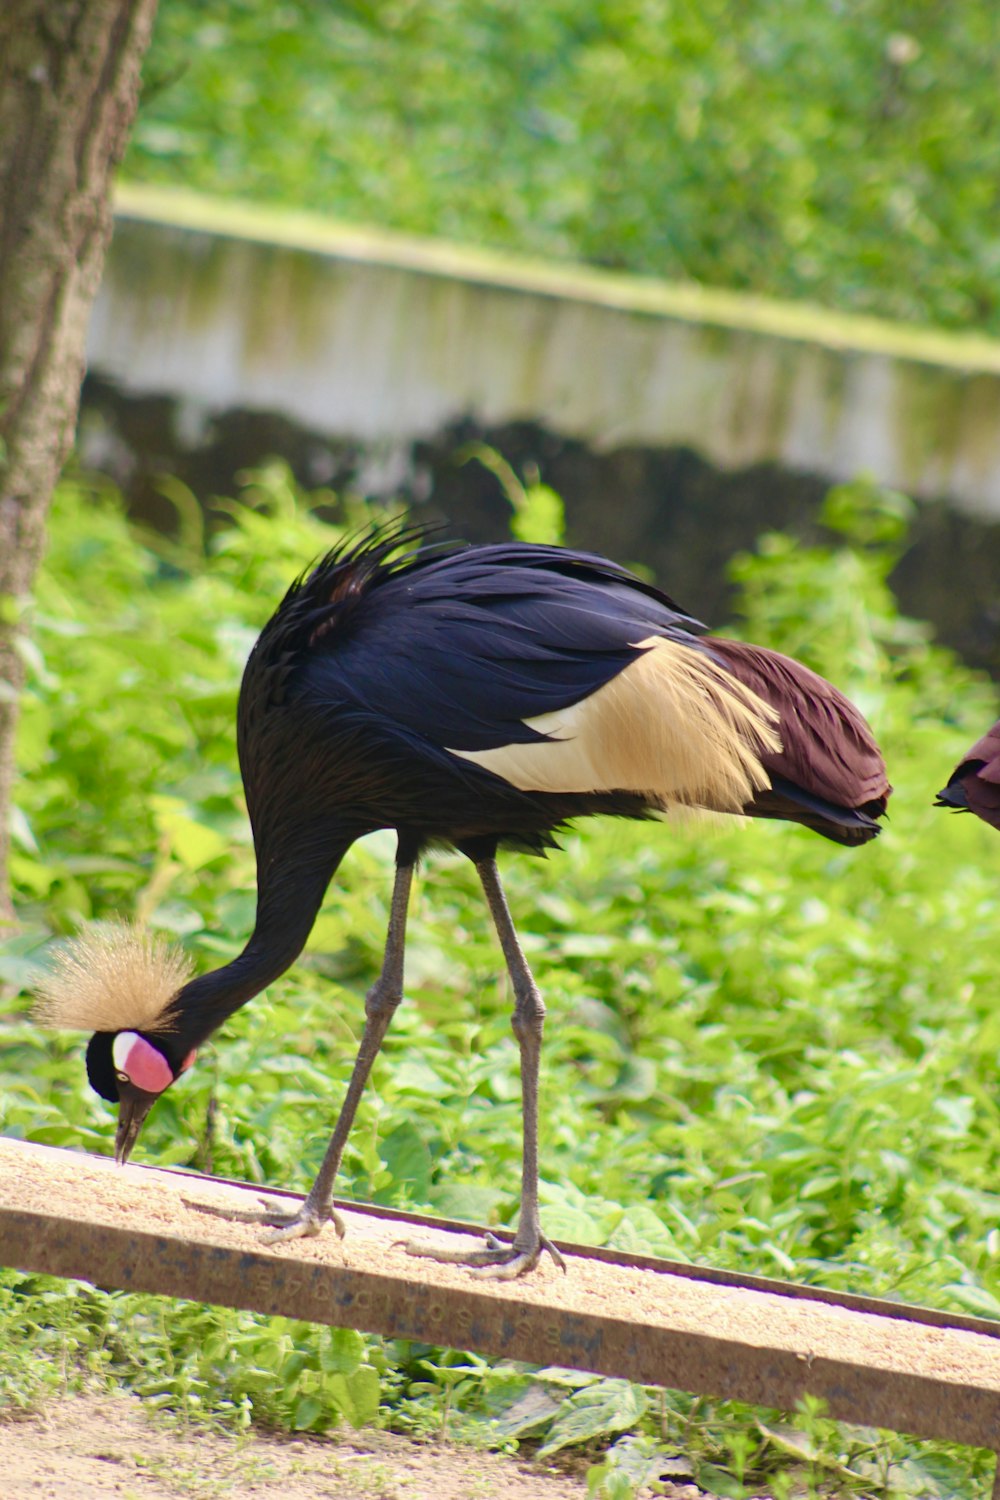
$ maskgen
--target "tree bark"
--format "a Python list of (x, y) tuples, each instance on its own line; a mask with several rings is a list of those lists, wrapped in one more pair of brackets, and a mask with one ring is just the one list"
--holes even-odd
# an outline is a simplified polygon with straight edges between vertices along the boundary
[(73, 438), (83, 370), (86, 327), (101, 274), (111, 223), (110, 186), (136, 110), (141, 62), (151, 34), (157, 0), (4, 0), (0, 7), (0, 923), (12, 916), (8, 875), (9, 837), (18, 702), (24, 679), (21, 649), (27, 606), (43, 547), (49, 498)]

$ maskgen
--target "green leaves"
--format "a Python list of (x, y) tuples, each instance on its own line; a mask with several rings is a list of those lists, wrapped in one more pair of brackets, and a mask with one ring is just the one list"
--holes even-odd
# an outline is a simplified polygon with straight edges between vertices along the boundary
[(624, 1380), (607, 1379), (584, 1387), (563, 1403), (553, 1420), (545, 1440), (538, 1452), (539, 1458), (546, 1458), (572, 1444), (583, 1444), (595, 1438), (616, 1434), (637, 1424), (646, 1411), (647, 1399), (642, 1389)]
[(194, 871), (227, 853), (230, 841), (221, 833), (187, 813), (184, 802), (174, 797), (155, 795), (149, 800), (162, 847), (167, 853), (175, 856), (186, 869)]
[[(292, 1430), (326, 1430), (340, 1417), (356, 1428), (373, 1423), (379, 1414), (380, 1383), (377, 1371), (365, 1362), (366, 1346), (362, 1336), (353, 1330), (325, 1330), (318, 1338), (318, 1358), (301, 1346), (285, 1367), (286, 1387), (285, 1399), (289, 1402)], [(313, 1343), (313, 1331), (303, 1326), (302, 1333), (306, 1342)]]
[(139, 179), (309, 208), (351, 220), (542, 255), (961, 328), (1000, 331), (994, 191), (1000, 147), (1000, 109), (994, 71), (996, 21), (993, 0), (902, 9), (890, 0), (860, 0), (848, 10), (787, 0), (579, 4), (578, 0), (487, 7), (465, 0), (434, 4), (267, 7), (173, 0), (158, 19), (126, 169)]
[(536, 469), (526, 483), (522, 483), (510, 466), (497, 451), (484, 444), (473, 444), (458, 455), (461, 461), (478, 460), (496, 476), (512, 509), (510, 529), (516, 540), (531, 543), (563, 544), (565, 538), (565, 517), (563, 499), (550, 487), (541, 483)]

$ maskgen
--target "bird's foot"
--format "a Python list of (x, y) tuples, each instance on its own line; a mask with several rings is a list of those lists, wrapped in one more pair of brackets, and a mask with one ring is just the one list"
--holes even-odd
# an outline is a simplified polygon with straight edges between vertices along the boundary
[(268, 1245), (297, 1238), (318, 1235), (328, 1221), (332, 1221), (339, 1238), (344, 1238), (346, 1225), (337, 1210), (331, 1207), (323, 1214), (310, 1206), (307, 1199), (297, 1211), (291, 1212), (285, 1205), (269, 1201), (262, 1197), (259, 1201), (263, 1207), (255, 1209), (245, 1209), (226, 1207), (183, 1199), (185, 1205), (199, 1212), (228, 1221), (269, 1227), (273, 1232), (262, 1237), (263, 1242)]
[(463, 1250), (443, 1247), (419, 1241), (401, 1242), (406, 1253), (414, 1257), (430, 1259), (443, 1264), (455, 1264), (469, 1267), (472, 1275), (478, 1279), (513, 1280), (533, 1270), (540, 1260), (543, 1251), (548, 1253), (561, 1270), (566, 1271), (565, 1260), (553, 1244), (542, 1234), (521, 1245), (516, 1237), (510, 1244), (487, 1232), (484, 1248)]
[(331, 1206), (324, 1212), (319, 1211), (306, 1200), (296, 1212), (290, 1213), (283, 1207), (261, 1198), (264, 1210), (257, 1221), (270, 1227), (270, 1232), (262, 1236), (262, 1242), (269, 1246), (301, 1238), (317, 1236), (321, 1233), (327, 1222), (332, 1222), (339, 1238), (343, 1239), (346, 1232), (345, 1223), (338, 1211)]

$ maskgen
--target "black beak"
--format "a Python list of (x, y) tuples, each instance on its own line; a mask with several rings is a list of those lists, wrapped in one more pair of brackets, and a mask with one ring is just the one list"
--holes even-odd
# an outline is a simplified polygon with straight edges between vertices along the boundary
[(115, 1142), (115, 1160), (119, 1165), (127, 1162), (145, 1119), (159, 1095), (134, 1088), (126, 1084), (121, 1084), (118, 1123)]

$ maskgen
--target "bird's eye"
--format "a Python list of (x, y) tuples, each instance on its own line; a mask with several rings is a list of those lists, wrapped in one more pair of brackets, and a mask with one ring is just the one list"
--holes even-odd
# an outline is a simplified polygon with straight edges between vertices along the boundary
[(116, 1074), (117, 1081), (120, 1083), (126, 1083), (130, 1082), (129, 1076), (125, 1072), (117, 1071)]

